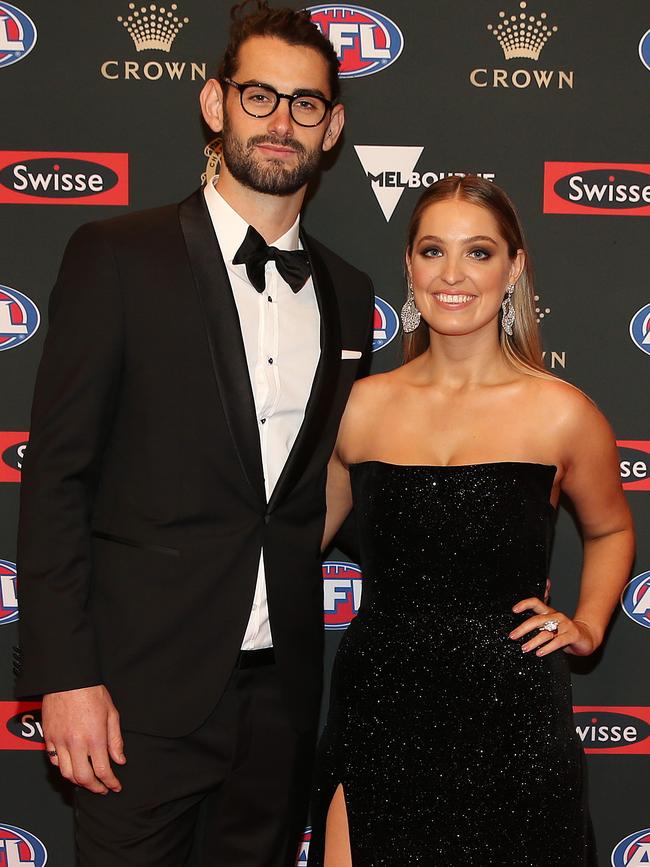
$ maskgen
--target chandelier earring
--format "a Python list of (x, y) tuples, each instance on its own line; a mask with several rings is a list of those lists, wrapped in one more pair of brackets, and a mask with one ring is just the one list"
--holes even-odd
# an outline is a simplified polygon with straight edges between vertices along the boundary
[(403, 330), (406, 334), (415, 331), (420, 324), (421, 318), (421, 314), (415, 304), (412, 281), (409, 273), (407, 280), (408, 293), (407, 299), (401, 310), (401, 318)]
[(513, 327), (515, 320), (515, 311), (512, 298), (515, 288), (515, 283), (507, 283), (507, 293), (502, 303), (502, 319), (501, 323), (503, 329), (507, 335), (512, 336), (513, 332)]

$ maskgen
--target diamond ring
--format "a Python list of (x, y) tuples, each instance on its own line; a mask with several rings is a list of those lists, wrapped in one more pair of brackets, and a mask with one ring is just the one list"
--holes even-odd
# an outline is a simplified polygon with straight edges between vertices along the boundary
[(559, 621), (556, 619), (549, 619), (543, 623), (543, 624), (539, 629), (543, 631), (547, 631), (552, 633), (557, 632), (559, 625)]

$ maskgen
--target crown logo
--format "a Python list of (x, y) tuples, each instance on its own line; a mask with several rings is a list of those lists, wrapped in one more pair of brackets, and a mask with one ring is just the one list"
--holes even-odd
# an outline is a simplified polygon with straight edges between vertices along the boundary
[(552, 35), (559, 30), (557, 26), (549, 26), (546, 21), (547, 13), (543, 12), (538, 16), (526, 14), (527, 2), (520, 2), (519, 6), (522, 11), (518, 14), (513, 14), (508, 17), (505, 12), (500, 11), (499, 16), (502, 20), (496, 25), (488, 24), (487, 28), (498, 40), (506, 59), (519, 58), (526, 58), (537, 60), (542, 50)]
[(175, 14), (177, 10), (177, 3), (172, 3), (168, 9), (152, 4), (138, 8), (132, 1), (129, 5), (130, 14), (125, 18), (119, 15), (117, 19), (128, 31), (138, 52), (152, 49), (170, 52), (173, 41), (185, 24), (189, 23), (189, 18), (185, 17), (181, 19)]

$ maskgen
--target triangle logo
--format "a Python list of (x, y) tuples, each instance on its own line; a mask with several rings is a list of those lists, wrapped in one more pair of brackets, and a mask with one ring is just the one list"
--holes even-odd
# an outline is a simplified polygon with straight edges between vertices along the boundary
[(420, 146), (355, 146), (355, 150), (365, 172), (371, 183), (371, 187), (387, 222), (389, 221), (398, 203), (424, 148)]

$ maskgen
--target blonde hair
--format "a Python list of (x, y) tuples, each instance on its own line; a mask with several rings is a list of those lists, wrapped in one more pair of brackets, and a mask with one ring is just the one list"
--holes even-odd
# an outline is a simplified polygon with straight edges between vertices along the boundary
[[(506, 333), (499, 322), (499, 337), (501, 350), (506, 360), (515, 368), (523, 372), (545, 378), (555, 379), (544, 367), (541, 342), (535, 308), (534, 280), (530, 255), (519, 218), (513, 204), (505, 192), (494, 183), (473, 175), (467, 175), (463, 177), (453, 176), (438, 180), (421, 195), (410, 218), (407, 240), (407, 252), (410, 256), (423, 214), (430, 205), (443, 200), (458, 199), (486, 208), (493, 216), (508, 247), (508, 254), (512, 260), (520, 248), (525, 253), (525, 264), (511, 299), (515, 312), (512, 336)], [(417, 330), (403, 335), (403, 362), (408, 362), (426, 351), (429, 345), (429, 329), (423, 318)]]

